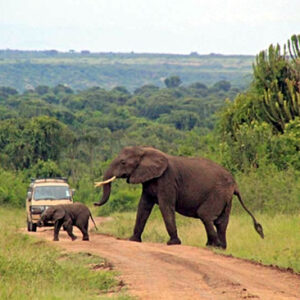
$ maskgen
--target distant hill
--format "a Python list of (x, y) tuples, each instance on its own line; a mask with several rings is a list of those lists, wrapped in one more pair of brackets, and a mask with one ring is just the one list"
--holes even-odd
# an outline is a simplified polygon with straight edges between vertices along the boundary
[(59, 52), (55, 50), (37, 51), (0, 50), (0, 86), (7, 86), (15, 88), (21, 92), (41, 85), (54, 86), (58, 84), (65, 84), (76, 90), (81, 90), (95, 86), (110, 89), (116, 86), (124, 86), (130, 91), (147, 84), (153, 84), (160, 87), (164, 85), (163, 80), (167, 77), (175, 75), (179, 76), (185, 86), (195, 82), (201, 82), (207, 85), (211, 85), (220, 80), (226, 80), (231, 82), (233, 86), (241, 88), (247, 87), (251, 79), (254, 56), (212, 54), (208, 55), (199, 55), (193, 52), (189, 55), (157, 54), (115, 53), (92, 53), (88, 51), (74, 52)]

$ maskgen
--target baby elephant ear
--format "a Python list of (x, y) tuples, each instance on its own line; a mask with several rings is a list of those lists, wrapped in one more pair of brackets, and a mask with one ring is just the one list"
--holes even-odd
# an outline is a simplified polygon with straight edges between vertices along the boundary
[(160, 177), (168, 167), (168, 160), (165, 155), (161, 152), (157, 150), (153, 149), (149, 148), (151, 149), (146, 149), (144, 153), (138, 166), (132, 174), (131, 174), (129, 182), (134, 184), (141, 183), (151, 180), (151, 179)]
[(61, 219), (65, 216), (65, 210), (61, 208), (56, 208), (54, 211), (52, 219), (54, 220), (52, 221), (55, 221)]

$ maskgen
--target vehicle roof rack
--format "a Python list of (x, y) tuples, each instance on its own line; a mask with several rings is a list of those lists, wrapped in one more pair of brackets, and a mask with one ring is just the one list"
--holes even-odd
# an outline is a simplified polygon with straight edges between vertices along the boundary
[(43, 182), (43, 181), (45, 182), (53, 180), (58, 180), (63, 181), (67, 183), (67, 178), (65, 177), (49, 177), (45, 178), (31, 178), (31, 181), (32, 183), (37, 182)]

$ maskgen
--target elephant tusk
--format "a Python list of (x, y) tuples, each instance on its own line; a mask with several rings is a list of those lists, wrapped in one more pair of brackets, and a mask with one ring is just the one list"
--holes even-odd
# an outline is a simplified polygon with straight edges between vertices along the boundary
[(114, 176), (109, 179), (105, 181), (97, 182), (94, 183), (94, 186), (95, 188), (100, 187), (113, 181), (116, 179), (116, 176)]

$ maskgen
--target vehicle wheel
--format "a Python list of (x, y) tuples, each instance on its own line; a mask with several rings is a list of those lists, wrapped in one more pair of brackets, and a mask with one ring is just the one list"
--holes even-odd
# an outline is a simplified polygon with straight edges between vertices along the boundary
[(27, 230), (30, 232), (36, 232), (37, 228), (37, 224), (35, 224), (31, 222), (27, 221)]

